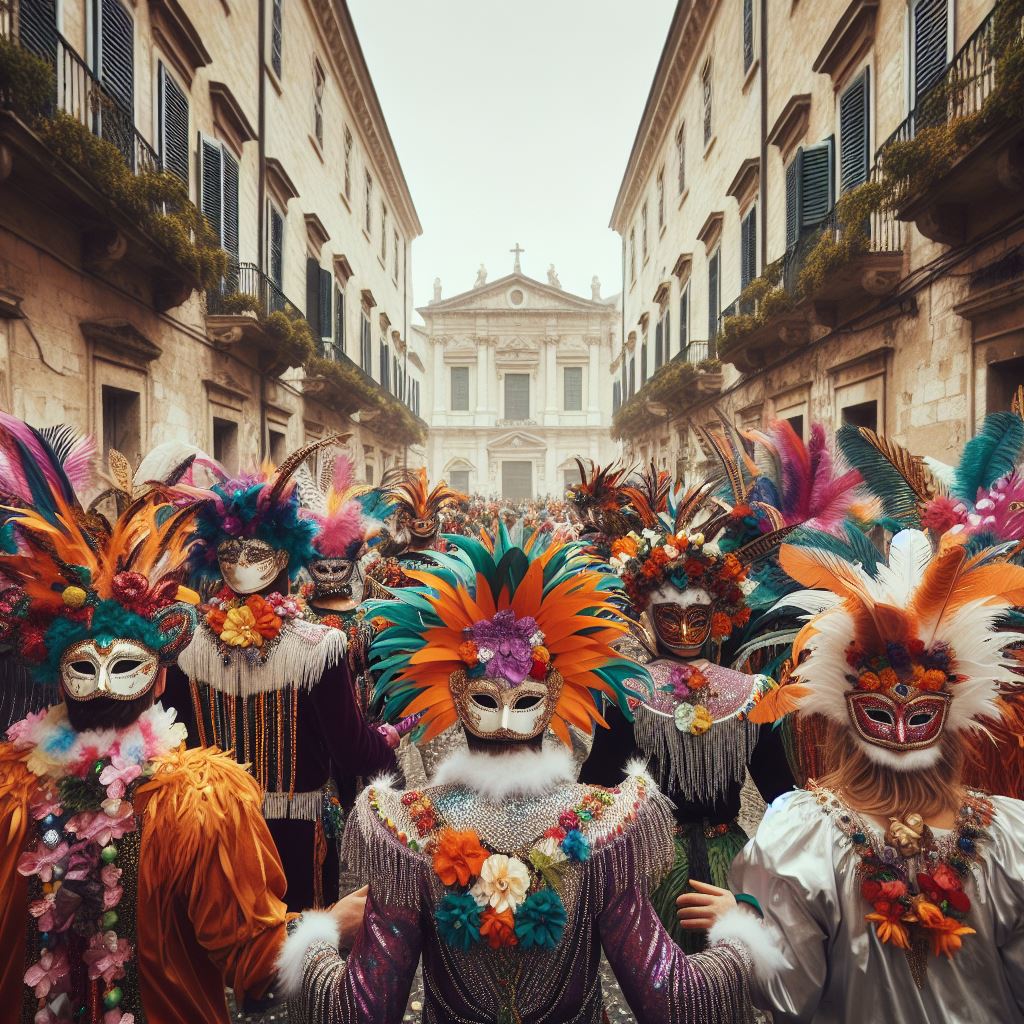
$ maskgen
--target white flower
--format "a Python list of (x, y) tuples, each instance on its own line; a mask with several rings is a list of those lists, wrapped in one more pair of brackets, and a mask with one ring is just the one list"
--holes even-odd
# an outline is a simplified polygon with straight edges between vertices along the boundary
[(702, 532), (695, 532), (688, 537), (692, 546), (703, 546), (705, 538)]
[(618, 555), (612, 555), (609, 561), (612, 567), (619, 573), (624, 569), (628, 561), (628, 556), (616, 554)]
[(664, 544), (663, 549), (667, 557), (671, 560), (673, 560), (679, 557), (679, 550), (671, 544)]
[(478, 648), (477, 656), (479, 662), (484, 663), (488, 662), (494, 656), (494, 652), (487, 648)]
[(681, 703), (676, 707), (674, 715), (675, 725), (680, 732), (689, 733), (695, 716), (695, 710), (694, 706), (688, 703)]
[(739, 582), (739, 587), (744, 596), (749, 596), (757, 587), (757, 583), (749, 578), (745, 578)]
[(535, 844), (533, 849), (547, 857), (553, 863), (557, 863), (567, 859), (567, 858), (558, 840), (553, 837), (548, 837)]
[(481, 906), (489, 905), (499, 913), (508, 910), (515, 911), (516, 907), (524, 900), (530, 884), (530, 875), (526, 865), (516, 858), (511, 858), (502, 854), (494, 854), (487, 858), (482, 865), (479, 878), (470, 891), (477, 904)]
[(644, 538), (651, 544), (652, 544), (659, 539), (659, 533), (649, 528), (644, 528), (642, 532)]
[(710, 541), (703, 544), (702, 549), (704, 553), (710, 556), (715, 557), (721, 554), (721, 551), (718, 542), (714, 541)]
[(543, 632), (538, 629), (531, 635), (529, 643), (530, 642), (532, 646), (537, 646), (543, 644), (545, 638)]

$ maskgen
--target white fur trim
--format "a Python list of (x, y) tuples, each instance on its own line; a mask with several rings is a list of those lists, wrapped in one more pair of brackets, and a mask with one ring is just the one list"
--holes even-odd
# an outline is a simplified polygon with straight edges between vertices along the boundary
[(720, 944), (741, 943), (750, 955), (756, 978), (765, 983), (774, 975), (790, 966), (781, 950), (784, 941), (774, 926), (756, 918), (753, 913), (738, 906), (720, 917), (708, 933), (708, 946)]
[(304, 959), (307, 948), (317, 942), (325, 942), (337, 949), (340, 939), (340, 930), (334, 918), (328, 912), (308, 911), (301, 916), (298, 924), (285, 941), (277, 960), (278, 983), (281, 991), (287, 998), (296, 998), (303, 989)]
[(560, 745), (556, 747), (493, 755), (467, 749), (456, 751), (442, 763), (431, 781), (432, 785), (456, 784), (464, 786), (480, 795), (485, 801), (496, 803), (508, 797), (543, 793), (576, 780), (577, 770), (570, 751)]
[(649, 765), (646, 759), (637, 757), (629, 760), (625, 766), (624, 771), (627, 777), (643, 777), (645, 780), (652, 781), (648, 771)]

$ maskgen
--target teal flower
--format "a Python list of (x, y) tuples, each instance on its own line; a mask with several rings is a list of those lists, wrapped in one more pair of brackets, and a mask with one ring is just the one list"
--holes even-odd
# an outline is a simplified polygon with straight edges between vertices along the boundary
[[(562, 850), (570, 860), (581, 862), (589, 859), (591, 852), (589, 840), (577, 829), (572, 829), (566, 835), (561, 844)], [(580, 819), (589, 820), (591, 816), (589, 811), (583, 811), (579, 813)]]
[(529, 894), (516, 913), (515, 933), (522, 948), (527, 949), (535, 947), (549, 950), (555, 948), (560, 941), (566, 925), (567, 917), (561, 898), (553, 889), (541, 889)]
[(480, 940), (479, 930), (482, 911), (470, 893), (446, 893), (435, 911), (435, 920), (438, 931), (443, 941), (450, 947), (466, 951), (476, 942)]

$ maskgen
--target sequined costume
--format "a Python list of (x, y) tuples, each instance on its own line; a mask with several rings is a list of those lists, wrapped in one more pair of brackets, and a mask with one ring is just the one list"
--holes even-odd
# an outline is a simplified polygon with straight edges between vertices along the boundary
[[(284, 988), (296, 997), (296, 1013), (310, 1022), (373, 1020), (385, 1024), (401, 1020), (417, 962), (423, 959), (426, 1022), (599, 1022), (602, 999), (598, 968), (602, 948), (641, 1023), (741, 1019), (745, 1013), (745, 959), (727, 944), (691, 960), (672, 944), (646, 895), (671, 858), (670, 807), (640, 767), (622, 785), (607, 789), (577, 784), (570, 728), (589, 733), (598, 721), (595, 691), (622, 707), (629, 692), (624, 679), (645, 674), (610, 646), (628, 629), (617, 607), (622, 588), (614, 574), (595, 571), (581, 544), (514, 543), (503, 524), (494, 538), (458, 539), (456, 551), (435, 554), (436, 566), (416, 573), (420, 586), (394, 590), (391, 601), (369, 604), (369, 616), (384, 608), (390, 622), (370, 647), (387, 713), (422, 714), (418, 739), (425, 742), (460, 723), (467, 734), (468, 749), (451, 754), (426, 788), (402, 791), (381, 779), (361, 795), (346, 830), (345, 857), (371, 886), (366, 918), (348, 961), (341, 961), (329, 918), (306, 914), (287, 942), (280, 961)], [(563, 746), (543, 747), (549, 727)]]

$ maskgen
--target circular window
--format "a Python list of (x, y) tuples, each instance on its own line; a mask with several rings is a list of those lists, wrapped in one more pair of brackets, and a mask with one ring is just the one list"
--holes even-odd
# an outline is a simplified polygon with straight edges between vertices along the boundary
[(509, 301), (514, 306), (519, 306), (523, 304), (524, 300), (524, 294), (521, 289), (515, 288), (509, 294)]

